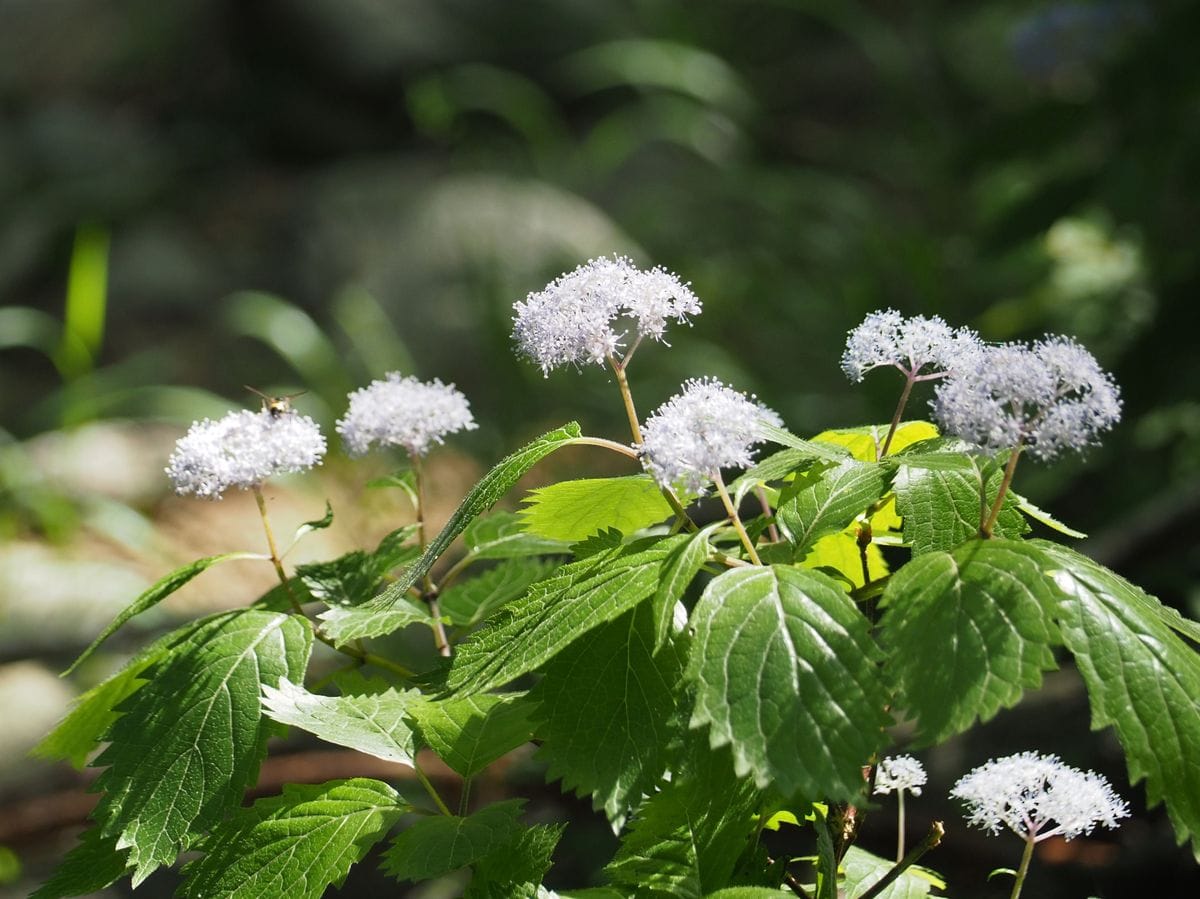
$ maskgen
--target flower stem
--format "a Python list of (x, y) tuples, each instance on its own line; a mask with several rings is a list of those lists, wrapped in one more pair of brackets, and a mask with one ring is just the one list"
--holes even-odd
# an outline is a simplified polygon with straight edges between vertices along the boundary
[(755, 565), (763, 565), (730, 497), (719, 471), (712, 471), (711, 476), (729, 517), (749, 557)]
[(1034, 835), (1030, 835), (1027, 839), (1025, 848), (1020, 866), (1017, 873), (1010, 899), (1018, 899), (1028, 872), (1031, 861), (1036, 840)]
[(1018, 444), (1013, 450), (1007, 462), (997, 496), (991, 508), (990, 513), (980, 529), (981, 536), (989, 539), (992, 535), (994, 526), (1002, 508), (1007, 493), (1011, 484), (1014, 472), (1024, 445)]
[(939, 845), (944, 834), (944, 827), (941, 821), (934, 821), (931, 825), (928, 834), (917, 846), (887, 872), (881, 879), (860, 895), (858, 899), (874, 899), (884, 891), (910, 867), (918, 861), (925, 853)]
[(610, 353), (608, 360), (617, 380), (618, 386), (620, 390), (634, 443), (640, 446), (643, 442), (641, 433), (639, 419), (633, 401), (625, 371), (625, 366), (632, 354), (632, 350), (620, 364)]
[[(440, 656), (449, 657), (452, 652), (441, 617), (439, 604), (437, 599), (438, 591), (428, 570), (424, 577), (421, 595), (428, 607), (433, 620), (432, 627), (435, 646)], [(420, 456), (415, 453), (409, 453), (413, 469), (417, 498), (416, 511), (419, 549), (423, 554), (427, 545), (426, 536), (424, 488), (424, 482)]]
[[(255, 484), (252, 488), (264, 527), (272, 562), (285, 594), (295, 614), (306, 617), (301, 606), (292, 590), (290, 582), (283, 568), (267, 512), (265, 499), (259, 486)], [(313, 628), (314, 637), (325, 644), (362, 664), (372, 664), (384, 669), (389, 670), (405, 679), (415, 678), (415, 673), (404, 666), (354, 646), (338, 646), (314, 623)]]
[(883, 458), (887, 453), (894, 436), (898, 428), (903, 412), (911, 393), (915, 380), (915, 372), (905, 372), (906, 381), (891, 421), (889, 430), (883, 443), (877, 453), (877, 460)]
[(904, 799), (905, 789), (897, 789), (898, 803), (898, 833), (896, 859), (897, 863), (901, 862), (904, 856), (905, 840), (905, 804)]

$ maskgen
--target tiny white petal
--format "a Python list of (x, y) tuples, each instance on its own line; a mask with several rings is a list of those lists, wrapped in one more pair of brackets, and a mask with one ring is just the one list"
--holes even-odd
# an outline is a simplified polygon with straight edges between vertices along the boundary
[(883, 759), (877, 764), (874, 793), (881, 794), (888, 794), (895, 791), (907, 791), (916, 796), (920, 796), (922, 787), (927, 781), (927, 774), (922, 764), (915, 758), (907, 754)]
[(185, 436), (178, 441), (165, 469), (178, 493), (217, 499), (229, 488), (248, 489), (275, 475), (303, 471), (319, 464), (326, 450), (325, 440), (317, 425), (311, 418), (292, 412), (251, 411), (241, 410), (230, 413), (217, 421), (207, 419), (193, 424)]
[(445, 435), (477, 427), (465, 396), (452, 385), (446, 385), (437, 379), (424, 383), (413, 377), (403, 377), (397, 372), (393, 372), (350, 394), (348, 411), (335, 426), (351, 455), (363, 455), (372, 445), (401, 447), (417, 457), (426, 454), (433, 444), (443, 444)]
[(662, 267), (641, 272), (626, 257), (596, 258), (554, 280), (542, 290), (515, 304), (514, 337), (521, 352), (541, 367), (544, 373), (566, 364), (603, 363), (621, 348), (627, 332), (619, 326), (625, 319), (638, 336), (662, 341), (668, 319), (682, 322), (701, 311), (701, 304), (688, 285)]
[(1129, 815), (1128, 805), (1118, 796), (1103, 776), (1068, 766), (1055, 756), (1027, 752), (991, 761), (973, 770), (959, 780), (949, 794), (964, 801), (968, 811), (968, 823), (996, 833), (1005, 826), (1024, 839), (1042, 840), (1058, 834), (1068, 839), (1091, 831), (1098, 824), (1115, 829), (1119, 820)]
[(1025, 446), (1031, 454), (1046, 461), (1069, 449), (1080, 451), (1096, 443), (1099, 434), (1112, 428), (1120, 420), (1121, 404), (1118, 387), (1087, 350), (1066, 337), (1051, 337), (1031, 345), (1012, 343), (985, 348), (938, 385), (931, 408), (944, 433), (954, 434), (989, 451)]
[(850, 332), (842, 359), (843, 372), (854, 382), (861, 381), (867, 371), (880, 366), (893, 366), (913, 376), (920, 374), (925, 376), (953, 371), (962, 365), (983, 346), (977, 335), (968, 329), (953, 329), (940, 317), (916, 316), (906, 319), (896, 310), (888, 309), (869, 313), (862, 323)]
[(704, 492), (713, 472), (728, 467), (747, 468), (752, 462), (752, 447), (766, 439), (762, 429), (763, 424), (780, 426), (783, 422), (772, 410), (713, 379), (694, 379), (685, 383), (683, 391), (666, 402), (648, 418), (642, 429), (643, 442), (640, 448), (648, 470), (659, 483), (692, 495)]

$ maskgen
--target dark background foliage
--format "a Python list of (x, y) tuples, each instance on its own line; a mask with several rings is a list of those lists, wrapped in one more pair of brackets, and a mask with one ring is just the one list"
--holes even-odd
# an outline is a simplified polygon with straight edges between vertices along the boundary
[[(1200, 553), (1192, 524), (1200, 505), (1200, 372), (1195, 353), (1200, 164), (1200, 5), (1186, 2), (733, 2), (537, 0), (263, 0), (259, 2), (2, 0), (0, 21), (0, 534), (17, 541), (78, 539), (87, 503), (31, 471), (24, 449), (46, 435), (105, 421), (182, 424), (248, 399), (241, 384), (309, 391), (300, 405), (329, 425), (343, 410), (345, 392), (390, 369), (453, 381), (469, 396), (482, 427), (462, 443), (485, 465), (543, 427), (578, 417), (589, 432), (622, 436), (621, 407), (604, 371), (562, 372), (548, 379), (511, 353), (511, 303), (588, 257), (618, 251), (681, 273), (706, 304), (693, 326), (670, 332), (671, 347), (646, 347), (630, 372), (644, 414), (674, 392), (683, 377), (712, 373), (762, 397), (799, 433), (888, 419), (900, 380), (881, 372), (852, 387), (837, 368), (846, 331), (877, 307), (942, 316), (996, 341), (1068, 332), (1090, 346), (1123, 386), (1126, 418), (1101, 448), (1051, 467), (1023, 464), (1018, 489), (1091, 536), (1083, 549), (1191, 616), (1200, 613)], [(1038, 746), (1126, 781), (1112, 738), (1088, 732), (1085, 699), (1068, 683), (988, 725), (941, 760), (939, 796), (959, 772), (989, 756)], [(1099, 846), (1121, 845), (1119, 855), (1076, 853), (1037, 876), (1062, 876), (1064, 895), (1130, 895), (1147, 869), (1196, 878), (1189, 856), (1173, 847), (1160, 808)], [(966, 885), (981, 883), (980, 858), (1008, 865), (1012, 858), (954, 824), (964, 842), (933, 859)]]

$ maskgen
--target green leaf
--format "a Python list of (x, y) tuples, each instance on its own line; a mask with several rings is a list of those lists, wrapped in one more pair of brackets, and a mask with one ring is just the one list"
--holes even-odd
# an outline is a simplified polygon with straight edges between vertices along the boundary
[(688, 536), (685, 542), (679, 544), (669, 552), (664, 562), (652, 603), (655, 621), (655, 637), (654, 647), (656, 651), (665, 643), (673, 627), (676, 606), (683, 598), (686, 591), (707, 560), (711, 549), (709, 538), (713, 532), (724, 525), (725, 521), (717, 521)]
[(1020, 699), (1025, 689), (1040, 686), (1043, 671), (1056, 668), (1051, 647), (1061, 640), (1052, 618), (1055, 603), (1053, 591), (1040, 570), (1038, 554), (1022, 542), (994, 539), (967, 543), (950, 552), (931, 552), (913, 559), (890, 579), (883, 597), (882, 638), (889, 652), (888, 668), (898, 684), (901, 707), (916, 719), (922, 742), (938, 742), (969, 727), (977, 717), (983, 722)]
[(549, 575), (560, 564), (554, 561), (531, 558), (515, 558), (506, 560), (468, 580), (453, 584), (439, 595), (439, 606), (443, 615), (456, 626), (466, 627), (474, 625), (502, 606), (524, 594), (533, 584)]
[(551, 857), (566, 825), (540, 825), (524, 828), (512, 842), (492, 852), (473, 865), (473, 876), (463, 899), (495, 899), (499, 897), (535, 897), (539, 895), (539, 885), (551, 864)]
[(79, 843), (68, 853), (50, 878), (31, 895), (30, 899), (57, 899), (61, 897), (82, 896), (102, 891), (124, 875), (128, 869), (127, 852), (116, 848), (116, 837), (102, 837), (98, 826), (84, 831)]
[[(877, 447), (881, 447), (889, 429), (889, 425), (871, 425), (861, 427), (827, 430), (812, 439), (819, 443), (826, 443), (844, 447), (856, 459), (863, 462), (875, 462), (877, 457)], [(888, 456), (895, 454), (916, 443), (927, 441), (938, 436), (938, 430), (932, 423), (917, 420), (901, 423), (898, 427), (889, 447)]]
[(405, 597), (411, 587), (427, 574), (435, 562), (469, 523), (497, 502), (529, 469), (546, 456), (580, 437), (579, 424), (572, 422), (559, 429), (549, 432), (501, 461), (486, 474), (470, 492), (439, 534), (430, 542), (425, 551), (388, 589), (369, 602), (351, 609), (333, 610), (321, 616), (326, 623), (325, 633), (340, 644), (363, 638), (383, 635), (395, 629), (396, 621), (389, 613), (398, 604), (406, 601)]
[(593, 807), (603, 810), (615, 829), (619, 829), (630, 807), (657, 783), (667, 764), (666, 749), (673, 732), (675, 697), (683, 665), (673, 645), (668, 643), (655, 653), (654, 609), (645, 603), (601, 627), (592, 630), (545, 665), (542, 679), (530, 694), (538, 703), (535, 715), (542, 744), (539, 756), (548, 763), (547, 779), (562, 779), (564, 789), (593, 797)]
[(883, 729), (891, 720), (883, 710), (889, 701), (874, 665), (880, 654), (870, 638), (868, 622), (836, 582), (821, 573), (781, 566), (734, 569), (711, 580), (691, 616), (696, 631), (687, 674), (698, 690), (690, 726), (710, 725), (709, 740), (714, 747), (730, 744), (738, 776), (750, 772), (761, 789), (773, 784), (783, 793), (853, 800), (864, 790), (861, 767), (885, 742)]
[(261, 799), (221, 822), (199, 847), (206, 855), (184, 866), (180, 896), (201, 899), (224, 897), (231, 899), (319, 899), (330, 885), (341, 886), (352, 865), (358, 862), (409, 809), (391, 786), (376, 780), (359, 778), (316, 784), (285, 784), (282, 795)]
[(322, 518), (305, 522), (300, 525), (293, 536), (293, 545), (310, 532), (329, 528), (332, 524), (334, 516), (331, 504), (326, 499), (325, 509)]
[(487, 694), (452, 698), (438, 701), (422, 700), (412, 704), (407, 710), (425, 743), (451, 768), (465, 778), (472, 777), (494, 761), (532, 738), (534, 729), (531, 720), (533, 705), (523, 692), (505, 695)]
[(640, 806), (606, 872), (616, 883), (630, 887), (637, 895), (665, 899), (698, 899), (707, 891), (725, 886), (754, 831), (754, 812), (759, 796), (750, 783), (735, 778), (728, 750), (711, 751), (698, 740), (691, 740), (687, 755), (674, 777)]
[(258, 554), (244, 552), (235, 552), (203, 558), (180, 568), (163, 577), (140, 595), (116, 617), (65, 671), (64, 675), (69, 674), (94, 653), (98, 647), (129, 620), (156, 605), (180, 589), (198, 575), (212, 566), (221, 562), (237, 559), (262, 558)]
[(779, 524), (794, 547), (798, 557), (805, 555), (822, 536), (841, 532), (887, 492), (893, 473), (891, 466), (845, 460), (836, 465), (815, 467), (797, 477), (783, 492), (777, 514)]
[(630, 534), (668, 518), (672, 512), (659, 487), (649, 475), (639, 475), (566, 481), (530, 491), (520, 512), (522, 523), (526, 531), (541, 537), (576, 543), (603, 529), (612, 528)]
[(658, 586), (658, 572), (671, 551), (688, 538), (679, 535), (660, 539), (645, 540), (607, 550), (565, 566), (554, 575), (533, 585), (525, 596), (513, 602), (460, 647), (450, 668), (448, 684), (452, 690), (467, 688), (476, 693), (504, 685), (520, 675), (535, 670), (594, 627), (614, 619), (652, 595)]
[[(1196, 626), (1103, 566), (1065, 547), (1040, 540), (1033, 541), (1058, 592), (1057, 617), (1065, 641), (1088, 688), (1094, 730), (1113, 725), (1123, 747), (1132, 784), (1145, 778), (1149, 805), (1164, 801), (1180, 843), (1191, 837), (1194, 852), (1200, 857), (1200, 768), (1195, 761), (1200, 750), (1200, 655), (1172, 631), (1188, 632)], [(1184, 631), (1181, 621), (1192, 626)]]
[(273, 726), (261, 717), (260, 690), (285, 678), (302, 678), (311, 648), (312, 631), (308, 622), (293, 616), (248, 610), (215, 615), (201, 624), (150, 669), (148, 683), (126, 700), (109, 734), (110, 745), (93, 764), (106, 767), (95, 783), (104, 793), (94, 813), (104, 839), (116, 837), (119, 848), (129, 847), (135, 887), (160, 865), (170, 863), (197, 833), (205, 831), (237, 807), (246, 788), (254, 782)]
[(705, 895), (705, 899), (779, 899), (787, 895), (780, 890), (754, 886), (740, 886), (722, 889)]
[[(371, 629), (381, 628), (383, 633), (393, 633), (414, 624), (432, 625), (435, 620), (426, 605), (418, 605), (416, 601), (406, 597), (401, 597), (388, 607), (371, 612), (365, 618), (362, 612), (366, 605), (333, 607), (317, 616), (324, 622), (323, 631), (327, 636), (336, 631), (343, 634), (349, 632), (339, 630), (344, 626), (353, 630), (369, 618)], [(344, 645), (352, 641), (348, 639), (338, 639), (338, 645)]]
[(511, 844), (520, 834), (521, 826), (518, 820), (524, 800), (503, 801), (488, 806), (467, 817), (439, 816), (419, 820), (396, 837), (385, 853), (382, 866), (384, 871), (399, 880), (418, 881), (440, 876), (479, 861), (498, 849)]
[(263, 686), (263, 713), (278, 722), (305, 730), (330, 743), (354, 749), (381, 759), (412, 765), (415, 751), (413, 734), (405, 719), (410, 707), (421, 697), (419, 690), (398, 690), (394, 688), (362, 695), (325, 696), (312, 693), (284, 678), (275, 689), (269, 685)]
[(838, 899), (838, 864), (828, 817), (828, 806), (821, 803), (815, 803), (806, 819), (812, 823), (817, 836), (817, 854), (814, 861), (816, 883), (814, 891), (815, 899)]
[(835, 448), (823, 443), (805, 440), (796, 436), (785, 429), (762, 423), (759, 429), (766, 439), (784, 446), (801, 451), (812, 458), (836, 462), (844, 461), (848, 454), (840, 448)]
[(353, 551), (331, 561), (305, 564), (296, 566), (296, 574), (308, 590), (312, 598), (331, 606), (351, 606), (360, 604), (372, 597), (387, 572), (416, 558), (421, 551), (417, 545), (404, 545), (416, 532), (416, 526), (406, 526), (386, 535), (374, 552)]
[(1028, 517), (1059, 533), (1078, 539), (1086, 539), (1088, 535), (1072, 528), (1061, 522), (1049, 513), (1037, 506), (1024, 496), (1013, 493), (1012, 495), (1017, 504), (1017, 508)]
[[(968, 456), (946, 453), (927, 458), (923, 456), (897, 457), (902, 464), (894, 480), (897, 512), (903, 517), (903, 535), (915, 555), (941, 550), (949, 550), (979, 536), (981, 520), (981, 485), (983, 476), (974, 459)], [(1010, 493), (1006, 498), (994, 528), (994, 537), (1018, 538), (1030, 528), (1018, 509), (1016, 497)], [(994, 500), (1003, 474), (997, 469), (988, 478), (988, 498)]]
[[(894, 860), (883, 859), (856, 846), (850, 846), (842, 861), (843, 878), (842, 885), (847, 899), (855, 899), (865, 893), (887, 874), (895, 864)], [(918, 866), (911, 866), (878, 895), (880, 899), (921, 899), (930, 895), (931, 888), (945, 888), (942, 879), (932, 872)]]
[(729, 485), (729, 491), (734, 498), (735, 503), (739, 503), (755, 487), (769, 482), (782, 480), (793, 473), (807, 469), (820, 460), (809, 453), (796, 449), (784, 449), (766, 457), (747, 470)]
[(463, 539), (469, 555), (475, 559), (502, 559), (541, 555), (563, 555), (569, 553), (569, 543), (541, 537), (525, 531), (519, 514), (511, 512), (498, 512), (474, 521), (464, 530)]

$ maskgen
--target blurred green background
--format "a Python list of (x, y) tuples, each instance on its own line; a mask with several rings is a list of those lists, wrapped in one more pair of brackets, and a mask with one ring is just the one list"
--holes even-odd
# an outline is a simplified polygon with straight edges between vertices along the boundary
[[(638, 355), (630, 373), (643, 417), (693, 375), (715, 374), (767, 401), (798, 434), (888, 419), (899, 383), (883, 371), (852, 387), (837, 367), (846, 332), (874, 308), (941, 315), (994, 341), (1071, 333), (1094, 350), (1124, 389), (1125, 419), (1100, 449), (1053, 466), (1022, 465), (1017, 488), (1090, 537), (1083, 549), (1186, 613), (1200, 618), (1200, 380), (1193, 312), (1200, 285), (1200, 55), (1200, 5), (1193, 2), (911, 2), (479, 0), (124, 0), (0, 0), (0, 716), (15, 723), (0, 740), (0, 835), (35, 878), (73, 841), (70, 813), (31, 824), (36, 805), (74, 794), (77, 776), (21, 757), (87, 683), (51, 676), (140, 588), (197, 553), (258, 546), (252, 509), (237, 496), (215, 506), (172, 499), (160, 471), (172, 441), (191, 420), (257, 402), (242, 387), (308, 392), (296, 405), (330, 427), (352, 389), (392, 369), (458, 384), (482, 426), (440, 456), (442, 515), (485, 466), (544, 428), (578, 417), (588, 432), (623, 438), (623, 411), (602, 369), (543, 375), (511, 353), (511, 304), (590, 256), (618, 252), (677, 271), (705, 302), (704, 314)], [(1088, 732), (1086, 702), (1068, 669), (1022, 706), (928, 760), (938, 796), (969, 766), (1004, 752), (1036, 747), (1106, 773), (1139, 805), (1110, 734)], [(1048, 895), (1131, 896), (1153, 876), (1196, 885), (1195, 864), (1174, 843), (1160, 808), (1093, 843), (1078, 841), (1034, 871)], [(319, 479), (292, 486), (280, 501), (284, 521), (318, 517), (326, 493), (350, 518), (317, 554), (386, 530), (388, 503), (356, 499), (365, 475), (333, 457)], [(985, 871), (1014, 862), (1011, 844), (966, 833), (952, 808), (933, 806), (959, 837), (928, 862), (954, 874), (952, 895), (1006, 895)], [(547, 811), (575, 820), (559, 858), (575, 886), (593, 874), (607, 839), (583, 806), (556, 797), (535, 773), (521, 789), (540, 791)], [(164, 611), (152, 628), (210, 606), (211, 587)], [(170, 888), (160, 875), (138, 895)]]

